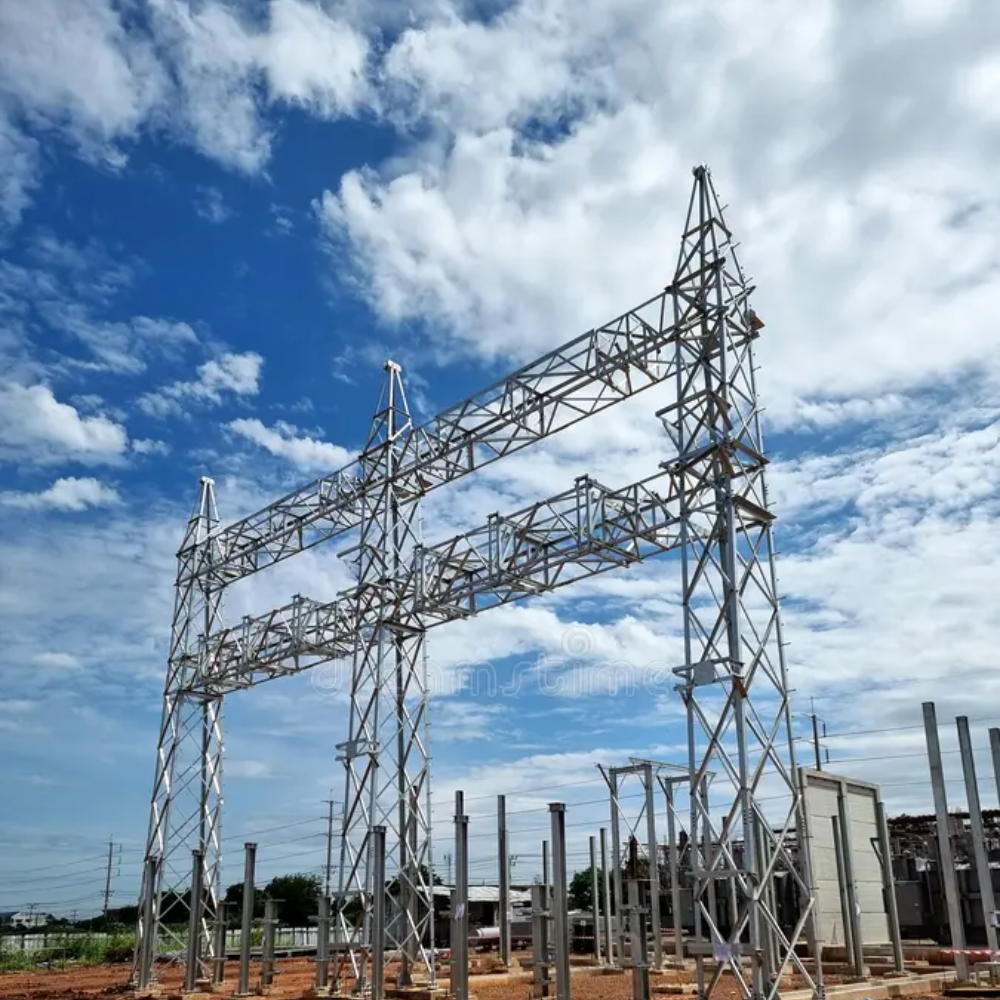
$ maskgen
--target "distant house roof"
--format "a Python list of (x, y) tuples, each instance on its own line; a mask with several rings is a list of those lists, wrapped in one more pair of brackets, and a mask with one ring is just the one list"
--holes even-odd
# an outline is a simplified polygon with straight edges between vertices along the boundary
[[(484, 885), (470, 885), (468, 891), (470, 903), (499, 903), (500, 899), (499, 887)], [(530, 902), (530, 892), (510, 889), (510, 904)], [(435, 885), (433, 888), (434, 896), (449, 897), (454, 887), (439, 885)]]

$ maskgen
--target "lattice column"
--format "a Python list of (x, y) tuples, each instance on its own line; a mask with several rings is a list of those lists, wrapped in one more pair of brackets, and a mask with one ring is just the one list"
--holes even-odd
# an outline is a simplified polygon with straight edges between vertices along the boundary
[(219, 524), (213, 481), (203, 476), (199, 497), (179, 549), (174, 609), (146, 849), (147, 867), (138, 930), (134, 981), (146, 986), (151, 980), (158, 941), (170, 954), (183, 955), (190, 908), (191, 851), (200, 850), (204, 859), (202, 882), (204, 902), (202, 913), (198, 979), (206, 972), (212, 957), (212, 927), (220, 893), (223, 732), (221, 698), (192, 693), (192, 686), (207, 673), (203, 637), (223, 626), (220, 617), (222, 588), (212, 571), (220, 556), (213, 535)]
[[(716, 964), (705, 992), (711, 994), (727, 964), (745, 997), (775, 996), (778, 983), (766, 983), (762, 954), (769, 927), (778, 943), (778, 976), (791, 962), (808, 983), (813, 982), (793, 950), (812, 907), (810, 880), (797, 871), (788, 844), (802, 806), (796, 779), (789, 699), (776, 588), (772, 537), (752, 346), (763, 325), (749, 306), (747, 286), (707, 168), (698, 166), (674, 283), (676, 320), (682, 329), (676, 343), (677, 402), (660, 413), (677, 453), (669, 467), (677, 485), (684, 536), (682, 554), (686, 665), (677, 669), (689, 718), (692, 831), (708, 830), (708, 870), (695, 870), (695, 905), (716, 949), (728, 958)], [(797, 926), (788, 934), (780, 927), (767, 891), (779, 867), (797, 879), (804, 906)], [(730, 933), (723, 938), (706, 903), (710, 885), (721, 876), (735, 878), (740, 913)], [(762, 871), (752, 848), (758, 817), (774, 846)], [(713, 813), (723, 815), (720, 830), (714, 830), (703, 789), (710, 771), (715, 771)], [(739, 961), (740, 937), (748, 934), (749, 980)], [(743, 839), (740, 859), (730, 842)]]
[(382, 398), (361, 463), (363, 481), (379, 480), (379, 489), (366, 497), (362, 512), (358, 567), (357, 620), (360, 624), (352, 672), (349, 740), (338, 747), (347, 772), (338, 900), (338, 925), (350, 940), (349, 959), (357, 993), (365, 988), (367, 957), (371, 954), (372, 868), (370, 856), (372, 827), (385, 826), (388, 851), (395, 855), (395, 863), (387, 862), (387, 877), (394, 904), (386, 924), (386, 964), (400, 959), (399, 985), (409, 985), (418, 967), (433, 980), (430, 807), (429, 757), (426, 742), (427, 684), (423, 630), (415, 627), (406, 584), (419, 534), (418, 499), (424, 490), (416, 474), (399, 470), (413, 427), (398, 365), (389, 361)]

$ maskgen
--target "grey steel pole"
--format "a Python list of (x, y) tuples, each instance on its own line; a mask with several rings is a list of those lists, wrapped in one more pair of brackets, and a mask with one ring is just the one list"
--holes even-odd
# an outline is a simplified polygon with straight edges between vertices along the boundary
[(571, 1000), (570, 967), (570, 953), (565, 828), (565, 803), (549, 803), (551, 819), (553, 885), (552, 892), (553, 931), (555, 950), (556, 980), (556, 1000)]
[(600, 920), (599, 899), (599, 882), (597, 862), (596, 839), (592, 834), (589, 838), (589, 848), (591, 875), (593, 937), (593, 954), (596, 964), (601, 964)]
[(227, 919), (228, 903), (220, 902), (217, 907), (214, 929), (213, 963), (212, 970), (212, 985), (219, 985), (225, 983), (226, 945)]
[(245, 845), (245, 862), (241, 922), (239, 974), (237, 996), (247, 996), (250, 992), (250, 966), (255, 895), (255, 863), (257, 844), (248, 841)]
[(542, 840), (542, 883), (546, 888), (546, 892), (550, 893), (552, 883), (550, 869), (549, 840)]
[(509, 966), (511, 961), (510, 916), (510, 869), (507, 839), (505, 795), (498, 795), (498, 805), (497, 809), (498, 827), (499, 891), (499, 931), (500, 935), (499, 948), (500, 958), (505, 966)]
[(143, 892), (142, 902), (143, 912), (143, 936), (139, 944), (140, 956), (137, 986), (140, 990), (148, 988), (153, 983), (153, 970), (155, 954), (156, 886), (158, 871), (158, 859), (154, 856), (146, 859), (144, 865)]
[(895, 888), (894, 874), (892, 864), (891, 845), (885, 808), (881, 799), (876, 799), (876, 820), (878, 827), (878, 835), (882, 864), (883, 890), (885, 901), (885, 908), (893, 950), (894, 970), (901, 973), (905, 971), (905, 965)]
[(961, 953), (965, 950), (965, 935), (950, 836), (946, 789), (944, 779), (935, 707), (933, 702), (926, 702), (922, 705), (932, 788), (936, 815), (940, 864), (940, 875), (946, 898), (951, 945), (955, 952), (956, 979), (964, 983), (970, 977), (967, 956)]
[(984, 923), (988, 948), (995, 953), (998, 947), (996, 928), (993, 923), (993, 915), (995, 908), (995, 899), (985, 840), (980, 799), (968, 720), (967, 716), (961, 716), (956, 719), (960, 752), (966, 789), (972, 841)]
[(647, 825), (647, 838), (649, 861), (649, 894), (650, 924), (653, 941), (653, 967), (659, 970), (662, 966), (662, 940), (660, 904), (659, 853), (656, 831), (656, 816), (653, 768), (648, 762), (643, 768), (643, 778), (645, 786), (645, 806)]
[(195, 848), (192, 852), (192, 871), (190, 891), (190, 907), (185, 976), (185, 989), (189, 992), (194, 992), (201, 977), (202, 932), (203, 896), (203, 869), (204, 855), (202, 850)]
[(318, 905), (317, 932), (315, 981), (315, 988), (318, 993), (326, 993), (329, 988), (329, 951), (331, 912), (331, 901), (329, 895), (323, 894), (319, 896)]
[(607, 844), (607, 831), (605, 827), (600, 827), (600, 846), (601, 858), (604, 934), (605, 963), (609, 965), (614, 965), (615, 961), (612, 924), (611, 888)]
[(676, 832), (676, 821), (674, 801), (674, 784), (669, 778), (664, 785), (667, 804), (668, 868), (671, 889), (672, 929), (674, 937), (674, 955), (677, 962), (684, 961), (683, 930), (681, 908), (681, 896), (679, 876), (679, 855)]
[(373, 899), (371, 1000), (382, 1000), (384, 992), (385, 966), (385, 895), (386, 831), (385, 826), (377, 826), (372, 828), (373, 875), (372, 885)]

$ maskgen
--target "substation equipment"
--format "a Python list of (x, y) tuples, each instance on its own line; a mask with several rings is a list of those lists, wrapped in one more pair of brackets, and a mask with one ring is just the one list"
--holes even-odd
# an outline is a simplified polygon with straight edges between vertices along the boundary
[[(175, 602), (147, 841), (134, 982), (144, 987), (153, 980), (154, 956), (173, 946), (194, 982), (211, 967), (220, 894), (223, 735), (222, 710), (225, 696), (341, 658), (351, 662), (348, 734), (338, 747), (344, 773), (340, 876), (330, 919), (344, 945), (351, 990), (366, 993), (372, 953), (400, 968), (397, 985), (436, 981), (434, 967), (426, 635), (428, 630), (667, 552), (678, 553), (685, 653), (674, 674), (687, 717), (690, 825), (710, 847), (694, 869), (694, 908), (709, 943), (697, 953), (700, 980), (713, 959), (702, 993), (710, 995), (727, 967), (745, 998), (773, 997), (779, 984), (764, 973), (765, 939), (779, 974), (792, 966), (808, 985), (813, 982), (795, 951), (812, 911), (813, 889), (807, 859), (800, 871), (785, 846), (801, 815), (775, 569), (753, 348), (761, 329), (708, 168), (698, 166), (674, 274), (663, 291), (419, 426), (412, 419), (399, 366), (387, 361), (382, 396), (365, 448), (355, 462), (226, 527), (220, 524), (213, 482), (206, 477), (178, 553)], [(649, 478), (612, 488), (584, 474), (567, 490), (444, 541), (426, 545), (421, 536), (420, 505), (429, 494), (656, 385), (671, 397), (656, 414), (665, 429), (666, 458)], [(285, 606), (227, 625), (222, 604), (227, 587), (318, 545), (351, 540), (357, 584), (327, 603), (296, 596)], [(371, 940), (373, 921), (386, 896), (375, 878), (374, 832), (385, 830), (386, 878), (397, 880), (398, 919), (387, 919), (385, 944)], [(798, 880), (803, 911), (790, 934), (776, 920), (770, 889), (779, 866)], [(186, 943), (162, 918), (163, 893), (195, 881), (202, 891), (190, 895)], [(725, 934), (714, 921), (708, 891), (719, 880), (732, 881), (739, 915)], [(734, 853), (733, 842), (754, 843), (764, 829), (766, 850)], [(704, 789), (711, 777), (715, 806), (710, 812)]]

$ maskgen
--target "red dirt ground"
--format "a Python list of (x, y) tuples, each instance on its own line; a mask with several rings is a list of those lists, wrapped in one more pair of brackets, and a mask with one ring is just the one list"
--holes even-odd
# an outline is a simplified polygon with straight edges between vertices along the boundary
[[(65, 969), (37, 969), (30, 972), (0, 973), (0, 999), (5, 1000), (87, 1000), (127, 993), (130, 968), (127, 964)], [(275, 982), (268, 995), (276, 1000), (296, 1000), (304, 995), (314, 983), (314, 962), (307, 958), (278, 960)], [(616, 975), (573, 975), (573, 1000), (630, 1000), (632, 987), (630, 974)], [(529, 983), (522, 981), (503, 981), (471, 975), (470, 990), (476, 1000), (528, 1000)], [(167, 1000), (181, 997), (182, 973), (178, 967), (157, 967), (161, 996)], [(216, 996), (227, 997), (235, 992), (238, 973), (237, 963), (227, 963), (226, 983)], [(740, 993), (732, 981), (723, 980), (712, 996), (718, 1000), (736, 1000)], [(251, 969), (251, 988), (256, 987), (258, 970), (255, 962)], [(669, 975), (654, 978), (654, 982), (669, 982), (675, 979)], [(786, 988), (793, 989), (801, 985), (793, 980)], [(833, 985), (839, 977), (827, 977), (828, 984)], [(914, 997), (910, 1000), (940, 1000)], [(446, 967), (441, 976), (448, 976)]]

